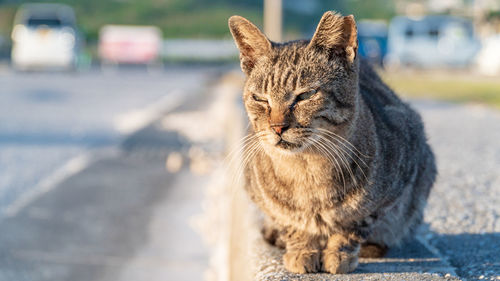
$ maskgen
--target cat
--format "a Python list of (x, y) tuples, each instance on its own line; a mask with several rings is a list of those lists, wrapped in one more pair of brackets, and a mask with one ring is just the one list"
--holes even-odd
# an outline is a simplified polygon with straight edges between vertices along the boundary
[(345, 16), (329, 11), (323, 15), (311, 40), (302, 40), (283, 43), (272, 42), (251, 22), (240, 16), (232, 16), (229, 20), (229, 27), (240, 53), (241, 70), (247, 75), (242, 96), (251, 127), (250, 132), (246, 139), (245, 188), (250, 197), (268, 218), (262, 233), (267, 240), (287, 249), (282, 259), (286, 270), (295, 273), (329, 272), (336, 274), (352, 272), (358, 266), (358, 257), (381, 257), (392, 246), (411, 236), (422, 220), (423, 210), (437, 173), (433, 152), (427, 142), (421, 117), (409, 105), (401, 101), (368, 64), (358, 56), (357, 28), (353, 15)]

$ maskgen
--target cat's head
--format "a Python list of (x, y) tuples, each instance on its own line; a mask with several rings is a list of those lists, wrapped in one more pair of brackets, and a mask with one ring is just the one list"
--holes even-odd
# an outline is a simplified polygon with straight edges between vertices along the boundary
[(289, 153), (298, 152), (311, 145), (321, 130), (326, 130), (340, 134), (346, 131), (355, 116), (358, 85), (357, 32), (353, 16), (344, 17), (332, 12), (326, 12), (321, 19), (315, 33), (310, 41), (295, 41), (282, 44), (271, 42), (258, 28), (245, 18), (234, 16), (229, 19), (229, 26), (240, 53), (241, 68), (247, 77), (243, 97), (244, 103), (254, 132), (260, 135), (260, 141), (268, 151), (277, 151)]

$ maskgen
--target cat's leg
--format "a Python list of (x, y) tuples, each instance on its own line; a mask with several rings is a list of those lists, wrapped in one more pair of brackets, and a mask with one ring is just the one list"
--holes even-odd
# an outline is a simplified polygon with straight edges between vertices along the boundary
[(384, 256), (387, 252), (389, 248), (385, 245), (378, 244), (372, 243), (366, 242), (368, 243), (364, 243), (361, 245), (361, 249), (359, 253), (359, 257), (362, 258), (380, 258)]
[(318, 272), (321, 268), (320, 258), (321, 256), (319, 237), (300, 231), (288, 231), (284, 237), (283, 235), (286, 245), (286, 252), (283, 257), (284, 264), (287, 270), (294, 273), (313, 273)]
[(261, 232), (263, 236), (264, 239), (269, 243), (282, 249), (285, 249), (286, 244), (285, 243), (283, 239), (283, 237), (285, 234), (283, 228), (278, 225), (268, 218), (265, 218), (263, 224)]
[(328, 238), (326, 247), (323, 251), (322, 262), (323, 260), (323, 270), (335, 274), (339, 274), (351, 272), (355, 270), (358, 264), (358, 255), (360, 250), (361, 240), (357, 236), (350, 234), (345, 235), (341, 234), (334, 234)]

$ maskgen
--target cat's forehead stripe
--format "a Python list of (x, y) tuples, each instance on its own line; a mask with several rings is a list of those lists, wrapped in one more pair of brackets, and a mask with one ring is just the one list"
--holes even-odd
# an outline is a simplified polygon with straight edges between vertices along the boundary
[(288, 79), (289, 79), (290, 75), (292, 75), (292, 71), (291, 68), (287, 68), (284, 72), (283, 70), (283, 74), (280, 80), (281, 80), (280, 83), (281, 87), (286, 87)]
[(276, 84), (275, 82), (275, 78), (277, 75), (276, 76), (275, 72), (271, 72), (271, 78), (270, 76), (271, 82), (271, 87), (272, 85), (271, 89), (272, 89), (274, 88)]
[(294, 90), (297, 89), (298, 85), (298, 77), (295, 73), (292, 78), (292, 84), (294, 88)]
[[(312, 89), (317, 88), (321, 85), (321, 81), (316, 81), (307, 85), (299, 86), (299, 75), (289, 68), (282, 73), (284, 73), (279, 80), (274, 82), (279, 82), (273, 85), (271, 79), (279, 75), (270, 75), (266, 76), (262, 79), (260, 83), (253, 83), (249, 85), (249, 89), (251, 92), (263, 94), (270, 94), (277, 91), (280, 92), (295, 92), (295, 94), (299, 94)], [(287, 88), (289, 84), (291, 87)], [(281, 88), (276, 88), (279, 86)], [(303, 72), (300, 73), (303, 74)], [(287, 82), (290, 81), (290, 83)]]
[(269, 78), (267, 75), (264, 79), (263, 83), (262, 84), (261, 92), (264, 93), (266, 93), (268, 88)]
[(319, 83), (312, 83), (314, 84), (307, 85), (303, 87), (299, 88), (295, 90), (294, 89), (295, 94), (300, 94), (314, 89), (318, 87), (319, 87)]

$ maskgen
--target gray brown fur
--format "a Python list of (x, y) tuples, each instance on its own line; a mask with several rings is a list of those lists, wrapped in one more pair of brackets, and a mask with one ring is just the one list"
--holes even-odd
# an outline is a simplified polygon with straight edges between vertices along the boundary
[(389, 89), (366, 63), (357, 57), (357, 34), (354, 18), (327, 12), (323, 16), (311, 41), (297, 41), (280, 44), (269, 41), (255, 26), (245, 19), (237, 16), (229, 18), (229, 26), (240, 52), (241, 67), (247, 76), (243, 98), (252, 128), (246, 147), (245, 169), (246, 189), (251, 198), (268, 217), (269, 222), (263, 233), (268, 240), (287, 246), (283, 259), (287, 270), (298, 273), (325, 271), (333, 273), (351, 272), (356, 268), (360, 251), (363, 256), (380, 256), (389, 247), (410, 236), (421, 221), (423, 209), (436, 175), (434, 156), (426, 141), (423, 125), (420, 116)]

